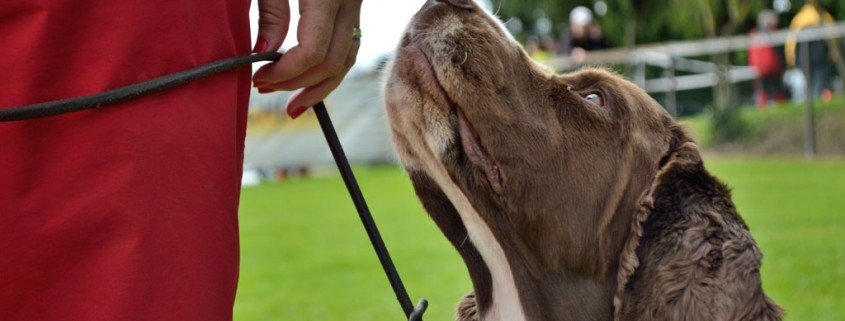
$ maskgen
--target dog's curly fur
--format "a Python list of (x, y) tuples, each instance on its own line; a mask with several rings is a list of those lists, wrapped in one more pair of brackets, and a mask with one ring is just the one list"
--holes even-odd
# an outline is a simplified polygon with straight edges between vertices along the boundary
[(652, 187), (645, 193), (620, 262), (619, 285), (614, 302), (615, 320), (780, 320), (783, 311), (762, 292), (759, 272), (762, 256), (745, 223), (736, 211), (731, 199), (730, 190), (706, 171), (695, 143), (686, 139), (680, 129), (676, 129), (676, 139), (664, 166), (657, 173)]

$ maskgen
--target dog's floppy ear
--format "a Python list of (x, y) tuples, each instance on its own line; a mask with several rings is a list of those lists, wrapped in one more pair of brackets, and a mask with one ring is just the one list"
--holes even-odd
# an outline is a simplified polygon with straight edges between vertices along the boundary
[(655, 206), (656, 198), (676, 181), (680, 175), (697, 174), (708, 175), (704, 170), (699, 150), (696, 144), (690, 140), (679, 126), (672, 124), (670, 128), (672, 136), (668, 143), (668, 150), (659, 162), (657, 171), (651, 185), (640, 198), (637, 211), (632, 221), (628, 238), (625, 242), (619, 261), (619, 268), (617, 276), (617, 288), (614, 298), (614, 320), (620, 320), (622, 307), (622, 299), (627, 283), (640, 264), (637, 252), (640, 240), (643, 235), (643, 224), (648, 218)]
[(759, 271), (763, 257), (730, 199), (730, 190), (705, 170), (697, 145), (675, 124), (670, 124), (671, 136), (666, 154), (661, 158), (651, 185), (642, 195), (619, 259), (616, 292), (614, 298), (614, 319), (618, 321), (633, 315), (649, 315), (642, 320), (780, 320), (783, 311), (763, 293)]

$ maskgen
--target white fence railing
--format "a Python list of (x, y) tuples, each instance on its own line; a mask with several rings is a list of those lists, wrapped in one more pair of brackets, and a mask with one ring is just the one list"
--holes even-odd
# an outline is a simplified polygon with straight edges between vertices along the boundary
[(752, 38), (766, 41), (773, 45), (783, 45), (788, 39), (793, 38), (798, 42), (804, 42), (845, 37), (845, 23), (838, 23), (830, 25), (804, 29), (798, 32), (783, 30), (763, 34), (749, 35), (741, 35), (726, 37), (643, 45), (629, 48), (622, 48), (597, 51), (591, 51), (583, 61), (577, 61), (568, 56), (558, 56), (551, 60), (550, 64), (554, 67), (562, 69), (572, 69), (584, 65), (609, 64), (635, 64), (641, 61), (647, 60), (650, 55), (677, 57), (701, 56), (745, 50), (750, 46)]

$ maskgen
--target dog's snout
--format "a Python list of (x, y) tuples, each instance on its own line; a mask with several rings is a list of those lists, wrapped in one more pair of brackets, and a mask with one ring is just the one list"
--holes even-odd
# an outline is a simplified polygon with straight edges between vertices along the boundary
[(463, 9), (473, 10), (473, 4), (473, 0), (434, 0), (434, 2), (444, 2), (456, 7)]

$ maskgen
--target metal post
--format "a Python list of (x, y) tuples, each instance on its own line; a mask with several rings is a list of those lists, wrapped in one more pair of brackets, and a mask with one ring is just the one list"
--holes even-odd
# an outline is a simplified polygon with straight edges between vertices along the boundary
[(719, 53), (712, 56), (713, 61), (716, 65), (716, 70), (717, 82), (714, 88), (714, 99), (716, 107), (726, 111), (733, 108), (731, 97), (731, 85), (729, 72), (730, 54), (728, 51), (723, 53)]
[(635, 63), (635, 67), (633, 79), (634, 83), (638, 85), (641, 88), (645, 88), (647, 78), (646, 77), (646, 57), (644, 56), (637, 55), (635, 59), (634, 58)]
[(814, 94), (812, 91), (812, 74), (810, 66), (810, 54), (809, 50), (810, 44), (809, 42), (803, 42), (798, 44), (801, 56), (801, 67), (806, 80), (805, 83), (805, 156), (812, 159), (816, 154), (815, 126), (814, 111), (813, 106)]
[(678, 116), (677, 100), (676, 93), (677, 81), (675, 77), (675, 61), (674, 57), (669, 56), (669, 63), (665, 71), (665, 76), (671, 80), (671, 84), (666, 93), (666, 110), (675, 118), (679, 117)]

